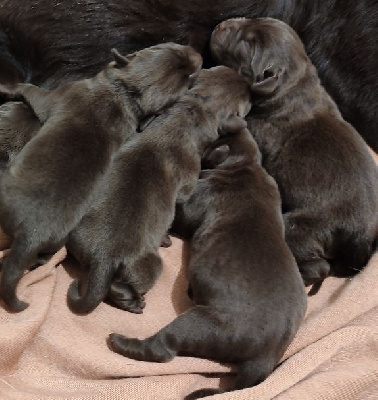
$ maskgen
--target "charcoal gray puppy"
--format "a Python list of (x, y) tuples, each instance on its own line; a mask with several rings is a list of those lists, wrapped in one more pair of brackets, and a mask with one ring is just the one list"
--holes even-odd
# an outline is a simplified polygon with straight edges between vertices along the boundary
[[(193, 235), (189, 256), (188, 275), (194, 307), (181, 315), (156, 334), (144, 340), (126, 338), (118, 334), (110, 334), (109, 345), (115, 351), (125, 356), (139, 360), (162, 362), (168, 361), (178, 354), (184, 354), (215, 359), (224, 362), (237, 362), (239, 367), (234, 389), (240, 389), (256, 385), (265, 379), (275, 368), (298, 329), (306, 310), (306, 292), (294, 258), (285, 241), (280, 198), (277, 185), (261, 166), (261, 155), (248, 129), (244, 128), (227, 140), (230, 150), (229, 157), (214, 169), (203, 172), (192, 196), (182, 207), (173, 229), (179, 229), (177, 233), (187, 237)], [(206, 389), (192, 394), (190, 399), (221, 392), (218, 390)]]
[(93, 78), (66, 84), (50, 92), (28, 84), (19, 84), (10, 92), (3, 88), (2, 95), (8, 98), (19, 98), (29, 104), (43, 125), (37, 135), (29, 141), (2, 176), (0, 192), (0, 222), (6, 233), (13, 238), (11, 249), (3, 264), (3, 270), (0, 288), (0, 296), (13, 311), (21, 311), (29, 305), (16, 297), (16, 286), (24, 270), (34, 263), (38, 254), (55, 250), (64, 244), (69, 233), (78, 223), (90, 204), (92, 195), (106, 171), (113, 155), (127, 138), (135, 131), (139, 120), (147, 114), (154, 113), (171, 103), (187, 90), (202, 64), (202, 57), (189, 47), (171, 43), (166, 43), (142, 50), (126, 57), (121, 56), (116, 50), (112, 50), (115, 61)]
[(66, 247), (81, 263), (90, 265), (87, 291), (80, 297), (79, 282), (75, 280), (68, 291), (68, 303), (72, 310), (83, 314), (92, 310), (108, 295), (121, 308), (138, 313), (144, 306), (143, 296), (155, 282), (161, 271), (161, 260), (157, 250), (173, 219), (175, 204), (185, 202), (191, 194), (200, 173), (201, 156), (205, 147), (218, 138), (218, 130), (224, 122), (237, 123), (250, 109), (250, 91), (248, 83), (234, 71), (226, 67), (216, 67), (209, 70), (202, 70), (194, 86), (173, 106), (155, 119), (141, 132), (125, 144), (115, 159), (90, 211), (70, 235)]
[(253, 106), (248, 119), (248, 125), (258, 144), (263, 156), (263, 165), (277, 182), (281, 193), (286, 231), (286, 239), (296, 259), (306, 285), (316, 284), (318, 288), (322, 280), (330, 274), (341, 276), (353, 275), (364, 267), (372, 253), (378, 232), (378, 175), (377, 168), (365, 144), (352, 126), (343, 120), (334, 102), (322, 87), (315, 68), (310, 61), (300, 40), (294, 31), (283, 22), (269, 18), (241, 19), (223, 21), (213, 32), (211, 42), (212, 53), (219, 62), (235, 69), (251, 83)]
[(8, 167), (9, 164), (22, 149), (29, 140), (38, 132), (41, 127), (41, 124), (31, 109), (28, 105), (20, 102), (8, 102), (0, 106), (0, 163), (2, 169)]

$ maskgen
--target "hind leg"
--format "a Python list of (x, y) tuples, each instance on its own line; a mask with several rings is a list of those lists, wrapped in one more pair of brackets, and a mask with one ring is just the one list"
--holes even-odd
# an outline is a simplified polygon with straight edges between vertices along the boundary
[(133, 338), (127, 338), (118, 334), (111, 334), (109, 337), (109, 345), (112, 350), (127, 357), (142, 361), (165, 362), (169, 361), (173, 358), (180, 352), (184, 352), (196, 356), (222, 358), (222, 352), (230, 353), (230, 346), (227, 346), (228, 339), (227, 335), (222, 329), (223, 323), (217, 316), (216, 311), (209, 307), (197, 306), (182, 314), (156, 334), (147, 339), (141, 340)]
[(285, 231), (285, 239), (297, 262), (303, 281), (306, 286), (315, 285), (319, 285), (330, 274), (330, 266), (324, 255), (324, 247), (322, 237), (324, 234), (322, 229), (319, 225), (319, 221), (304, 214), (296, 213), (289, 213), (284, 215)]
[(9, 253), (4, 260), (2, 264), (2, 274), (0, 286), (0, 296), (9, 307), (12, 310), (17, 312), (22, 311), (28, 307), (28, 304), (18, 299), (16, 293), (16, 287), (24, 272), (27, 269), (32, 265), (36, 263), (37, 259), (38, 249), (32, 247), (28, 241), (20, 238), (15, 238)]

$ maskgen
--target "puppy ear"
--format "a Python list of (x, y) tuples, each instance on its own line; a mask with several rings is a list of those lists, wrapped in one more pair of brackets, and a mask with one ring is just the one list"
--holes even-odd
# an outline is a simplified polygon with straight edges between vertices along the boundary
[(111, 51), (115, 61), (115, 67), (117, 68), (121, 68), (126, 66), (131, 60), (131, 59), (135, 57), (136, 53), (133, 53), (126, 56), (126, 57), (121, 55), (116, 48), (112, 48)]
[(230, 152), (230, 148), (227, 144), (223, 144), (210, 151), (206, 152), (202, 161), (201, 169), (212, 169), (214, 168), (223, 162), (228, 158)]
[(219, 127), (219, 135), (235, 134), (239, 132), (241, 130), (247, 127), (247, 123), (246, 122), (243, 118), (237, 115), (233, 114), (226, 119), (222, 121), (220, 126)]
[(280, 68), (268, 63), (269, 58), (268, 50), (260, 47), (256, 42), (254, 50), (254, 54), (251, 61), (251, 68), (253, 75), (253, 83), (251, 87), (253, 93), (261, 95), (267, 95), (271, 93), (275, 90), (278, 85), (278, 79), (282, 72), (281, 68)]
[(280, 70), (276, 71), (272, 69), (268, 68), (263, 71), (262, 75), (262, 79), (252, 84), (251, 89), (252, 89), (252, 93), (260, 95), (268, 95), (274, 91), (277, 88), (278, 84), (278, 79), (280, 75), (281, 71)]

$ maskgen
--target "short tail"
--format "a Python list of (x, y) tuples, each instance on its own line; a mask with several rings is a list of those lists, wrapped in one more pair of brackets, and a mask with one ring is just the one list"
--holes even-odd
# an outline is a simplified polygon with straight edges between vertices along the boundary
[(81, 296), (80, 293), (80, 283), (77, 279), (73, 281), (69, 288), (67, 301), (71, 310), (79, 314), (85, 314), (94, 310), (104, 299), (108, 293), (112, 281), (115, 274), (115, 268), (102, 265), (92, 265), (89, 272), (88, 283), (85, 293)]

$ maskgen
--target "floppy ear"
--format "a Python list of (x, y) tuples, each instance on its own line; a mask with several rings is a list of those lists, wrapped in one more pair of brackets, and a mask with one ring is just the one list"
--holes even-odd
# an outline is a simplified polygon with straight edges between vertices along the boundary
[(282, 73), (282, 69), (273, 65), (274, 64), (269, 64), (269, 54), (267, 54), (268, 50), (260, 47), (258, 44), (255, 44), (254, 54), (251, 63), (251, 68), (254, 78), (254, 82), (251, 86), (252, 92), (256, 94), (263, 95), (267, 95), (271, 93), (275, 90), (278, 85), (278, 79)]
[(228, 158), (230, 152), (230, 148), (227, 144), (223, 144), (210, 151), (210, 153), (206, 154), (205, 155), (202, 161), (201, 169), (212, 169), (214, 168), (223, 162)]
[(266, 61), (259, 50), (256, 50), (255, 54), (251, 62), (251, 67), (253, 74), (254, 78), (254, 82), (251, 86), (252, 92), (256, 94), (263, 95), (267, 95), (273, 92), (277, 88), (278, 84), (278, 80), (282, 72), (281, 68), (271, 65), (267, 65)]
[(121, 68), (126, 66), (131, 60), (131, 59), (135, 57), (136, 53), (133, 53), (126, 56), (126, 57), (121, 55), (116, 48), (112, 48), (111, 51), (115, 61), (115, 67), (117, 68)]
[(259, 81), (252, 84), (251, 87), (252, 93), (262, 95), (267, 95), (271, 93), (277, 88), (278, 84), (278, 79), (280, 75), (280, 71), (276, 71), (276, 72), (271, 69), (267, 69), (263, 71), (262, 76), (262, 80)]
[(235, 134), (239, 132), (241, 130), (247, 127), (247, 124), (245, 120), (241, 117), (234, 114), (233, 114), (228, 117), (228, 118), (221, 122), (221, 124), (219, 127), (219, 135)]

